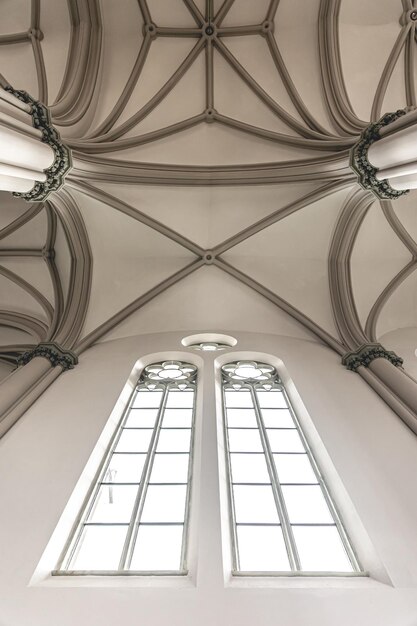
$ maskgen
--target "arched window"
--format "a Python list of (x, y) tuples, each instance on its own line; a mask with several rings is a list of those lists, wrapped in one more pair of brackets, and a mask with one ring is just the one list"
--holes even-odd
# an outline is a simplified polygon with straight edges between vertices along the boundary
[(328, 490), (289, 400), (285, 389), (274, 367), (252, 361), (239, 361), (222, 366), (225, 446), (226, 445), (233, 552), (234, 574), (255, 573), (330, 574), (359, 572), (360, 568)]
[(147, 573), (154, 574), (187, 574), (186, 554), (195, 406), (196, 366), (178, 361), (166, 361), (145, 367), (112, 440), (87, 499), (79, 520), (64, 552), (56, 573), (101, 574)]

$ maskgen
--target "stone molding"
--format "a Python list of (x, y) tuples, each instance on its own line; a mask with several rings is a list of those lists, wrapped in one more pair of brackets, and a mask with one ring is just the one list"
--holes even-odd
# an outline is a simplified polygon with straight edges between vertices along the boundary
[(28, 93), (22, 90), (15, 90), (8, 85), (5, 89), (21, 101), (31, 106), (31, 114), (34, 127), (42, 132), (42, 136), (41, 141), (49, 145), (52, 149), (55, 155), (54, 161), (50, 167), (45, 170), (47, 180), (44, 182), (35, 182), (33, 189), (25, 193), (13, 192), (13, 196), (22, 198), (30, 202), (40, 202), (45, 200), (51, 192), (59, 190), (64, 185), (64, 178), (72, 166), (72, 161), (70, 149), (62, 143), (59, 132), (52, 125), (49, 111), (45, 105), (31, 97)]
[(61, 348), (56, 342), (40, 342), (33, 350), (23, 353), (17, 360), (18, 365), (25, 365), (31, 361), (34, 357), (42, 357), (48, 359), (53, 367), (60, 365), (63, 370), (73, 369), (78, 362), (78, 357), (74, 352)]
[(352, 148), (350, 152), (350, 166), (358, 177), (358, 181), (363, 188), (372, 191), (379, 199), (395, 199), (408, 193), (408, 190), (396, 190), (392, 188), (387, 179), (379, 180), (375, 177), (378, 169), (371, 164), (368, 159), (368, 151), (370, 146), (381, 138), (379, 132), (381, 128), (388, 125), (400, 117), (406, 114), (407, 109), (400, 109), (395, 112), (385, 114), (378, 122), (370, 124), (361, 134), (361, 138)]
[(363, 345), (356, 351), (349, 352), (343, 356), (342, 363), (348, 369), (356, 372), (360, 366), (368, 367), (373, 360), (379, 358), (384, 358), (390, 361), (395, 366), (402, 366), (403, 362), (403, 359), (399, 357), (392, 351), (388, 351), (379, 343), (369, 343)]

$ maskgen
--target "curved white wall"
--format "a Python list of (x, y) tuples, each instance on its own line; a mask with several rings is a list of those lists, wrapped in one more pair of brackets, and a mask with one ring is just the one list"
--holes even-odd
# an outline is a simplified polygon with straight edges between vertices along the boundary
[[(102, 343), (81, 356), (79, 366), (61, 376), (0, 442), (0, 475), (2, 479), (2, 508), (0, 542), (0, 582), (2, 593), (0, 624), (7, 626), (113, 626), (118, 623), (127, 626), (218, 626), (229, 625), (350, 626), (358, 624), (369, 626), (410, 626), (417, 617), (417, 548), (415, 525), (417, 514), (417, 490), (413, 478), (417, 473), (417, 439), (359, 377), (343, 368), (337, 355), (315, 342), (287, 337), (228, 331), (239, 340), (233, 354), (253, 352), (281, 359), (304, 404), (342, 484), (336, 498), (344, 500), (343, 509), (353, 507), (354, 511), (344, 515), (356, 542), (358, 536), (362, 558), (369, 566), (380, 559), (392, 584), (365, 579), (322, 581), (287, 580), (272, 588), (249, 588), (225, 585), (222, 561), (222, 527), (219, 500), (215, 406), (213, 387), (213, 360), (224, 353), (198, 356), (180, 345), (181, 333), (135, 336)], [(179, 356), (203, 357), (205, 376), (197, 440), (203, 454), (197, 454), (193, 541), (195, 583), (185, 588), (138, 587), (129, 585), (81, 588), (72, 581), (53, 580), (50, 587), (28, 585), (90, 455), (137, 359), (143, 355)], [(373, 546), (373, 552), (360, 537), (362, 524)]]

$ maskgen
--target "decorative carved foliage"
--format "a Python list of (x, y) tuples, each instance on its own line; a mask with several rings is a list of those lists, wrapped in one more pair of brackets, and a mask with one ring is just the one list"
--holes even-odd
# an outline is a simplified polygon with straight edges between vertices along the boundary
[(362, 132), (360, 141), (351, 149), (351, 166), (358, 176), (358, 181), (363, 188), (370, 190), (380, 199), (395, 199), (408, 193), (408, 190), (401, 191), (393, 189), (387, 180), (377, 180), (376, 175), (378, 169), (371, 165), (368, 159), (368, 149), (372, 144), (380, 139), (380, 129), (388, 125), (400, 117), (406, 114), (406, 110), (398, 110), (397, 112), (385, 114), (377, 123), (371, 124)]
[(403, 363), (403, 359), (399, 357), (392, 351), (387, 351), (380, 343), (369, 343), (362, 346), (356, 351), (347, 353), (342, 360), (342, 364), (346, 366), (348, 370), (355, 371), (361, 366), (368, 367), (373, 360), (379, 358), (384, 358), (390, 361), (394, 366), (401, 366)]
[(54, 342), (43, 342), (30, 351), (26, 352), (17, 359), (18, 365), (25, 365), (36, 357), (42, 357), (48, 359), (53, 367), (60, 365), (64, 370), (73, 369), (78, 362), (78, 358), (76, 354), (69, 350), (65, 350), (56, 343)]
[(47, 144), (51, 147), (55, 154), (54, 162), (45, 172), (47, 179), (45, 182), (37, 182), (31, 191), (24, 193), (15, 192), (13, 195), (24, 199), (31, 202), (40, 202), (45, 200), (52, 191), (56, 191), (62, 187), (64, 183), (64, 178), (71, 167), (72, 163), (70, 150), (62, 143), (59, 132), (52, 126), (48, 109), (40, 102), (31, 97), (28, 93), (22, 90), (15, 90), (10, 87), (6, 87), (6, 90), (23, 102), (31, 106), (31, 113), (34, 127), (42, 132), (42, 136), (41, 141)]

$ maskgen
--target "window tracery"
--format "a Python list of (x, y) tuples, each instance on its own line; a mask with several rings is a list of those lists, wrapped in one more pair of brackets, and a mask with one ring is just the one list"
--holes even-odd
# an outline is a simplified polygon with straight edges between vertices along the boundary
[(292, 407), (285, 389), (274, 367), (253, 361), (239, 361), (222, 366), (224, 421), (224, 429), (226, 448), (233, 551), (233, 568), (235, 574), (251, 573), (316, 574), (354, 573), (361, 570), (323, 478)]
[(145, 367), (113, 438), (75, 530), (58, 568), (59, 573), (115, 574), (138, 573), (183, 574), (187, 572), (187, 534), (191, 475), (197, 369), (194, 365), (177, 361), (166, 361)]

